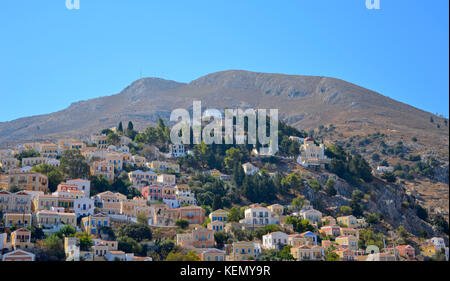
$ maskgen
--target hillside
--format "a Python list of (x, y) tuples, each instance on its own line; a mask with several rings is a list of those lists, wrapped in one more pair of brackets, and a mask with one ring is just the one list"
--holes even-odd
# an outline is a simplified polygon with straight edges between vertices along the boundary
[[(370, 130), (384, 131), (397, 137), (415, 136), (438, 150), (445, 150), (448, 142), (448, 127), (444, 125), (444, 120), (424, 111), (394, 100), (377, 93), (338, 79), (319, 77), (256, 73), (241, 71), (227, 71), (210, 74), (187, 84), (155, 78), (148, 78), (137, 80), (118, 94), (74, 103), (65, 110), (49, 114), (18, 119), (13, 121), (0, 123), (0, 144), (61, 136), (69, 136), (78, 137), (90, 134), (108, 126), (114, 126), (120, 121), (132, 120), (138, 128), (143, 128), (155, 122), (158, 117), (169, 118), (172, 108), (190, 108), (194, 99), (201, 100), (203, 106), (220, 108), (229, 107), (244, 107), (271, 108), (275, 105), (279, 110), (281, 119), (298, 128), (306, 130), (324, 125), (332, 124), (343, 131), (364, 133)], [(430, 123), (430, 117), (434, 117), (435, 123)], [(441, 124), (440, 130), (436, 126), (437, 122)]]
[[(200, 100), (203, 107), (226, 108), (278, 108), (280, 117), (289, 124), (305, 131), (329, 145), (337, 143), (349, 150), (362, 154), (375, 168), (383, 160), (392, 165), (397, 164), (413, 166), (415, 162), (407, 160), (410, 155), (419, 155), (424, 159), (430, 155), (439, 161), (439, 166), (434, 168), (434, 176), (428, 177), (402, 178), (405, 188), (427, 207), (448, 217), (448, 181), (449, 133), (448, 120), (392, 99), (375, 92), (341, 80), (327, 77), (301, 76), (259, 73), (240, 71), (225, 71), (207, 75), (187, 84), (156, 78), (146, 78), (135, 81), (118, 94), (74, 103), (65, 110), (49, 114), (18, 119), (10, 122), (0, 123), (0, 146), (21, 142), (66, 137), (82, 138), (105, 128), (116, 126), (120, 121), (125, 122), (132, 121), (137, 129), (143, 129), (156, 123), (159, 117), (168, 119), (172, 110), (176, 108), (192, 109), (193, 100)], [(373, 161), (374, 154), (380, 154), (380, 160)]]

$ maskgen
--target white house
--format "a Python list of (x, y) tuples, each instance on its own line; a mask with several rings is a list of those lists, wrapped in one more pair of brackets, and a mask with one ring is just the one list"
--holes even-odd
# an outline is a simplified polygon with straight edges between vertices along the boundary
[(393, 167), (381, 166), (377, 166), (376, 173), (380, 174), (386, 172), (393, 172), (394, 170), (394, 168)]
[(241, 223), (249, 225), (260, 226), (271, 224), (278, 224), (279, 222), (278, 218), (273, 217), (271, 210), (267, 208), (260, 206), (255, 205), (251, 205), (250, 207), (245, 210), (245, 215), (244, 219), (240, 220), (240, 224)]
[(443, 238), (439, 237), (434, 237), (429, 240), (434, 244), (435, 248), (440, 249), (445, 248), (445, 242)]
[(77, 218), (81, 216), (86, 216), (93, 215), (94, 213), (94, 200), (90, 198), (84, 197), (86, 198), (78, 198), (74, 200), (74, 211), (77, 217)]
[(169, 206), (171, 208), (176, 208), (180, 207), (180, 203), (178, 199), (167, 199), (163, 198), (163, 202)]
[(259, 172), (259, 168), (248, 162), (244, 164), (242, 164), (242, 168), (243, 168), (245, 174), (248, 175), (253, 175)]
[(52, 158), (47, 161), (47, 165), (48, 165), (56, 167), (60, 167), (60, 161), (56, 159)]
[(266, 249), (279, 249), (284, 246), (288, 244), (288, 235), (285, 233), (278, 231), (279, 232), (275, 232), (269, 233), (263, 236), (263, 248)]
[(161, 174), (157, 176), (157, 182), (163, 185), (167, 185), (174, 186), (176, 182), (176, 178), (175, 175), (165, 174)]
[(90, 186), (91, 184), (89, 180), (79, 179), (73, 179), (75, 180), (70, 180), (66, 182), (67, 184), (72, 185), (76, 185), (78, 188), (78, 190), (82, 191), (87, 195), (85, 196), (90, 197)]
[(297, 159), (297, 162), (301, 165), (305, 167), (316, 166), (323, 166), (331, 161), (325, 155), (325, 148), (324, 144), (316, 145), (313, 139), (308, 137), (308, 138), (304, 139), (304, 143), (300, 147), (300, 154)]
[(169, 147), (169, 152), (168, 157), (174, 157), (176, 158), (180, 157), (184, 157), (186, 154), (185, 150), (185, 146), (182, 144), (170, 144)]
[(300, 210), (299, 215), (302, 219), (307, 220), (311, 222), (317, 222), (321, 220), (322, 218), (322, 213), (319, 211), (312, 208), (308, 209)]
[(130, 253), (131, 254), (128, 254), (122, 251), (107, 251), (106, 255), (105, 257), (107, 261), (134, 261), (134, 254)]

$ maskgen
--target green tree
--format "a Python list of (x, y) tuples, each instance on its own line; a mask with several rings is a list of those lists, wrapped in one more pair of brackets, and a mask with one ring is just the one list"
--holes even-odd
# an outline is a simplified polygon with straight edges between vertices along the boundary
[(241, 163), (243, 156), (243, 154), (239, 148), (232, 147), (225, 152), (226, 156), (224, 159), (224, 165), (227, 170), (231, 172), (236, 166), (236, 165), (240, 165), (243, 163)]
[(339, 255), (334, 252), (335, 248), (332, 246), (325, 250), (325, 257), (326, 261), (339, 261), (340, 258)]
[(76, 231), (76, 228), (70, 225), (65, 225), (60, 228), (58, 232), (61, 236), (62, 237), (69, 237), (75, 235)]
[(118, 243), (118, 249), (127, 253), (133, 253), (139, 256), (145, 254), (144, 251), (144, 247), (134, 239), (130, 237), (126, 236), (122, 236), (117, 239)]
[(137, 216), (137, 222), (144, 225), (148, 226), (148, 220), (147, 216), (143, 213), (139, 213)]
[(188, 221), (184, 219), (179, 219), (175, 221), (175, 225), (180, 228), (183, 229), (187, 229), (189, 226), (189, 221)]
[(352, 208), (348, 206), (342, 206), (340, 209), (341, 214), (345, 215), (349, 215), (352, 214)]
[(129, 121), (128, 123), (127, 130), (129, 131), (134, 130), (134, 126), (132, 122), (133, 121)]
[(183, 258), (182, 261), (200, 261), (200, 258), (194, 250), (189, 251)]
[(292, 206), (298, 210), (302, 209), (305, 203), (305, 201), (306, 201), (304, 196), (300, 195), (299, 196), (293, 199), (291, 203)]
[(23, 151), (18, 154), (17, 153), (14, 157), (20, 161), (22, 161), (23, 158), (38, 157), (40, 156), (40, 154), (34, 150), (25, 150), (27, 151)]
[(142, 224), (136, 223), (130, 223), (132, 224), (127, 224), (120, 227), (118, 231), (119, 237), (122, 236), (126, 236), (131, 238), (139, 242), (143, 241), (144, 240), (151, 240), (152, 238), (152, 233), (151, 229), (147, 226)]
[(298, 191), (300, 191), (303, 186), (303, 184), (302, 180), (298, 174), (296, 173), (292, 173), (290, 174), (281, 180), (281, 185), (283, 190), (287, 192), (291, 190)]
[(123, 126), (122, 122), (119, 122), (118, 128), (117, 131), (123, 133)]
[(75, 234), (75, 237), (79, 238), (79, 246), (81, 251), (88, 251), (92, 245), (93, 244), (91, 236), (88, 233), (84, 232), (79, 232)]
[(57, 186), (61, 183), (64, 178), (64, 175), (61, 168), (53, 166), (46, 164), (40, 164), (42, 165), (34, 166), (32, 169), (33, 171), (46, 175), (48, 179), (48, 184), (50, 192), (54, 192), (57, 190)]
[(89, 174), (89, 166), (85, 159), (81, 154), (80, 150), (67, 150), (63, 152), (61, 160), (60, 159), (61, 164), (61, 168), (63, 172), (73, 179), (78, 178), (86, 178)]
[(326, 183), (326, 185), (325, 190), (328, 196), (334, 196), (338, 193), (337, 192), (334, 186), (335, 186), (336, 181), (332, 178), (329, 178)]
[(120, 142), (120, 137), (119, 135), (114, 133), (111, 133), (107, 135), (107, 142), (110, 144), (117, 146)]
[(239, 222), (240, 219), (242, 219), (241, 213), (238, 207), (233, 207), (229, 210), (229, 214), (227, 216), (227, 222)]
[(222, 249), (224, 245), (228, 240), (229, 239), (229, 235), (227, 233), (220, 231), (218, 231), (214, 233), (215, 242), (216, 242), (218, 248), (221, 249)]
[(319, 191), (321, 187), (319, 183), (316, 179), (312, 179), (308, 181), (309, 186), (316, 192), (318, 192)]
[(55, 234), (48, 236), (44, 241), (44, 249), (47, 253), (51, 260), (63, 260), (65, 257), (64, 247), (63, 244), (63, 240)]

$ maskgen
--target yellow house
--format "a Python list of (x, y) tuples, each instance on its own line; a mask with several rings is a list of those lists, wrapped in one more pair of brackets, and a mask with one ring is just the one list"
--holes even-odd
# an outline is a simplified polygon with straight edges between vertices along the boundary
[(422, 256), (426, 257), (431, 258), (436, 255), (437, 250), (434, 244), (430, 242), (420, 245), (422, 246), (420, 247)]
[(63, 225), (70, 225), (74, 227), (76, 227), (77, 224), (76, 215), (75, 213), (66, 213), (54, 211), (45, 210), (41, 210), (36, 213), (37, 224), (42, 227), (47, 228), (57, 227)]
[(312, 246), (303, 245), (299, 246), (293, 247), (291, 249), (291, 255), (298, 261), (316, 261), (323, 260), (324, 255), (323, 253), (323, 249), (319, 246)]
[(110, 251), (117, 251), (118, 249), (118, 242), (116, 241), (108, 241), (104, 240), (94, 239), (94, 244), (91, 248), (96, 258), (101, 257), (105, 257), (107, 252)]
[(86, 148), (86, 144), (81, 141), (76, 140), (72, 139), (60, 139), (57, 141), (58, 147), (62, 150), (80, 150)]
[(125, 215), (129, 217), (137, 217), (138, 213), (143, 213), (147, 215), (149, 215), (149, 209), (147, 205), (147, 201), (145, 199), (136, 197), (132, 199), (122, 200), (120, 202), (120, 214)]
[(46, 195), (42, 194), (35, 197), (34, 197), (32, 205), (32, 211), (35, 213), (41, 210), (50, 210), (53, 206), (53, 208), (58, 207), (58, 196), (52, 195)]
[(216, 220), (216, 221), (208, 223), (207, 226), (207, 228), (216, 232), (221, 231), (223, 231), (225, 225), (223, 221), (220, 221)]
[(119, 171), (117, 172), (121, 172), (123, 168), (124, 159), (122, 155), (118, 153), (108, 153), (106, 157), (106, 162), (107, 162), (111, 165), (113, 165), (113, 169)]
[(169, 170), (173, 170), (175, 173), (179, 173), (180, 172), (180, 168), (179, 164), (162, 161), (153, 161), (148, 164), (149, 168), (155, 171), (160, 172), (165, 172)]
[(90, 139), (91, 143), (95, 144), (98, 149), (106, 149), (108, 146), (107, 136), (105, 135), (94, 135), (90, 137)]
[(288, 235), (288, 244), (292, 246), (293, 247), (304, 246), (304, 245), (308, 246), (312, 246), (314, 243), (309, 239), (305, 237), (304, 237), (300, 234), (291, 234), (293, 235)]
[(345, 227), (341, 227), (340, 230), (340, 235), (343, 236), (353, 236), (359, 239), (359, 229), (349, 228)]
[(43, 143), (39, 144), (39, 152), (41, 157), (52, 158), (56, 158), (58, 154), (58, 145), (48, 142)]
[(5, 214), (4, 215), (4, 223), (6, 227), (17, 226), (21, 226), (26, 227), (31, 225), (32, 223), (32, 214), (30, 213), (7, 213)]
[(250, 241), (242, 241), (238, 242), (233, 242), (232, 247), (231, 259), (234, 261), (255, 260), (260, 257), (261, 251), (261, 246), (259, 243)]
[(229, 212), (222, 209), (217, 209), (219, 210), (214, 211), (209, 214), (209, 219), (210, 217), (211, 222), (219, 221), (220, 222), (224, 222), (224, 224), (227, 220), (227, 217), (229, 213)]
[(348, 215), (350, 216), (346, 216), (338, 217), (337, 220), (338, 224), (343, 225), (350, 228), (354, 228), (358, 227), (358, 222), (356, 217), (352, 215)]
[(22, 167), (28, 166), (33, 167), (31, 166), (37, 165), (46, 164), (50, 159), (51, 158), (39, 157), (29, 157), (27, 158), (23, 158), (22, 161)]
[(275, 214), (280, 216), (283, 215), (284, 209), (284, 207), (282, 205), (278, 204), (274, 204), (267, 207), (272, 211), (272, 214)]
[(120, 193), (114, 193), (110, 191), (107, 191), (100, 193), (95, 196), (95, 200), (99, 205), (100, 211), (106, 214), (116, 214), (116, 215), (121, 213), (121, 202), (127, 200), (126, 196)]
[(11, 233), (11, 244), (14, 250), (21, 249), (28, 249), (32, 247), (31, 238), (31, 231), (25, 228), (21, 228)]
[(141, 156), (140, 156), (135, 155), (131, 157), (132, 161), (136, 166), (140, 168), (144, 168), (146, 165), (146, 158)]
[(15, 158), (11, 158), (11, 157), (4, 158), (0, 157), (0, 168), (1, 168), (6, 171), (10, 170), (9, 169), (18, 167), (20, 163), (20, 161)]
[(98, 214), (97, 214), (82, 218), (81, 225), (83, 230), (89, 234), (96, 235), (102, 234), (101, 233), (101, 228), (104, 227), (109, 227), (110, 225), (110, 218), (107, 216), (100, 213)]
[(353, 261), (355, 258), (355, 252), (347, 248), (341, 248), (343, 249), (338, 249), (334, 250), (334, 254), (335, 253), (339, 256), (339, 260), (344, 261)]
[(109, 181), (113, 181), (114, 179), (114, 165), (106, 161), (94, 161), (90, 166), (90, 174), (93, 176), (98, 176), (102, 175)]
[(347, 248), (351, 250), (356, 251), (358, 250), (358, 238), (357, 238), (354, 236), (338, 236), (340, 237), (336, 237), (335, 242), (339, 245), (343, 247)]
[(29, 213), (31, 210), (31, 196), (23, 191), (19, 191), (15, 193), (10, 192), (5, 190), (0, 190), (0, 211), (3, 213), (13, 212), (24, 213), (22, 212)]
[(48, 192), (48, 180), (47, 176), (39, 173), (33, 172), (24, 172), (14, 171), (16, 172), (11, 172), (7, 175), (3, 175), (1, 179), (0, 186), (2, 188), (8, 190), (10, 187), (15, 186), (21, 190), (34, 191), (39, 191)]
[(225, 261), (225, 251), (220, 250), (215, 248), (210, 248), (212, 249), (201, 249), (200, 255), (201, 261)]

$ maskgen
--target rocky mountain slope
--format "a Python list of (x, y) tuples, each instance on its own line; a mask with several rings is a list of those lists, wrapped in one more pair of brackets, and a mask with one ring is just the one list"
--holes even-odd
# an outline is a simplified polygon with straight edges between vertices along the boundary
[[(118, 94), (74, 103), (65, 110), (49, 114), (18, 119), (13, 121), (0, 123), (0, 145), (8, 142), (25, 141), (66, 135), (77, 137), (90, 134), (104, 128), (115, 125), (120, 121), (132, 120), (137, 128), (144, 128), (154, 123), (158, 117), (168, 118), (173, 108), (191, 108), (193, 100), (202, 100), (202, 106), (220, 108), (228, 107), (279, 108), (280, 117), (290, 124), (302, 129), (316, 128), (321, 125), (331, 124), (349, 130), (364, 131), (372, 128), (404, 135), (416, 135), (438, 147), (448, 143), (448, 127), (444, 126), (444, 120), (424, 111), (399, 102), (374, 92), (341, 80), (325, 77), (299, 76), (258, 73), (242, 71), (227, 71), (210, 74), (187, 84), (155, 78), (148, 78), (137, 80)], [(435, 124), (430, 124), (430, 116), (443, 125), (437, 129)]]

